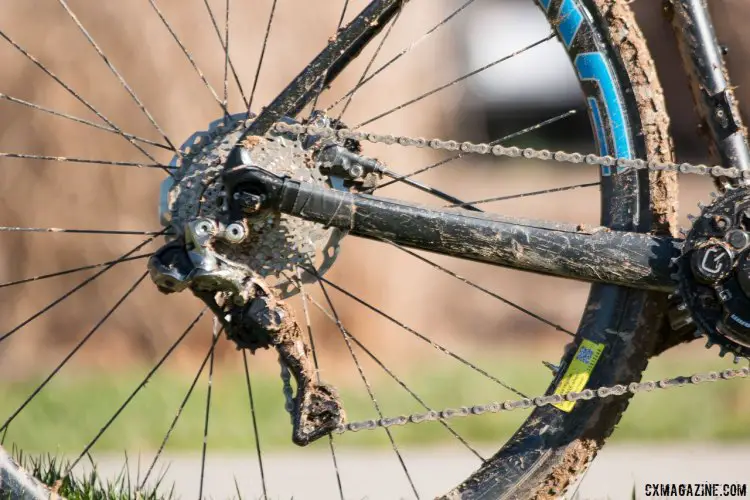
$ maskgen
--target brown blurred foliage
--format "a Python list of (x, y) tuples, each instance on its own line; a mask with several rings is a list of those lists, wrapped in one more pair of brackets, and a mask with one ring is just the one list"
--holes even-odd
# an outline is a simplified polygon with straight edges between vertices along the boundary
[[(409, 324), (436, 337), (467, 341), (461, 332), (476, 339), (526, 339), (544, 330), (533, 320), (389, 247), (348, 239), (330, 278)], [(157, 202), (163, 171), (150, 169), (7, 159), (0, 161), (3, 224), (10, 226), (150, 230), (158, 229)], [(147, 0), (111, 1), (69, 0), (69, 5), (171, 139), (177, 144), (221, 115), (221, 110)], [(49, 0), (27, 0), (5, 4), (0, 15), (0, 28), (121, 129), (157, 141), (163, 141), (58, 3)], [(18, 331), (0, 346), (0, 377), (18, 376), (46, 367), (86, 334), (145, 269), (143, 260), (117, 266)], [(115, 367), (158, 356), (197, 313), (200, 304), (189, 295), (162, 297), (146, 278), (138, 290), (107, 322), (81, 354), (88, 363)], [(0, 150), (45, 155), (151, 162), (122, 137), (32, 110), (18, 104), (0, 100)], [(324, 45), (335, 29), (342, 2), (280, 1), (253, 104), (255, 110), (272, 99)], [(138, 236), (5, 233), (0, 248), (0, 282), (115, 259), (143, 240)], [(355, 124), (455, 77), (451, 64), (454, 33), (445, 29), (358, 93), (344, 120)], [(452, 269), (574, 329), (587, 286), (451, 261)], [(222, 96), (224, 60), (220, 43), (201, 0), (160, 0), (160, 8), (218, 95)], [(465, 175), (465, 166), (454, 165), (438, 175), (424, 176), (471, 198), (556, 186), (589, 178), (584, 174), (543, 168), (544, 178), (529, 176), (526, 170), (479, 166), (480, 175)], [(98, 117), (5, 41), (0, 46), (3, 77), (0, 92), (93, 121)], [(689, 96), (677, 64), (668, 27), (662, 24), (656, 1), (644, 0), (635, 3), (657, 60), (679, 130), (691, 130)], [(230, 53), (246, 93), (251, 92), (271, 0), (232, 3)], [(367, 127), (372, 130), (426, 136), (445, 135), (462, 136), (449, 125), (459, 108), (461, 89), (454, 88)], [(95, 272), (90, 271), (0, 290), (1, 332), (7, 332)], [(741, 100), (750, 98), (744, 84), (750, 76), (747, 64), (750, 41), (739, 23), (747, 19), (749, 7), (741, 0), (716, 2), (717, 26), (731, 49), (730, 60)], [(342, 321), (372, 344), (391, 345), (394, 355), (410, 356), (412, 345), (387, 322), (333, 293)], [(543, 207), (529, 200), (497, 208), (512, 215), (539, 216), (589, 223), (598, 220), (597, 193), (582, 193), (571, 198), (549, 197)], [(430, 0), (406, 9), (378, 59), (380, 64), (411, 43), (447, 12), (448, 2)], [(396, 150), (368, 146), (368, 151), (403, 173), (445, 156), (426, 151)], [(333, 359), (345, 351), (333, 326), (313, 310), (313, 328)], [(375, 43), (336, 83), (330, 95), (337, 96), (355, 85), (375, 48)], [(204, 320), (180, 359), (192, 359), (206, 347), (211, 325)], [(235, 82), (229, 77), (230, 109), (243, 110)], [(219, 25), (223, 31), (224, 1), (210, 2)], [(367, 2), (351, 0), (346, 18), (351, 19)], [(149, 147), (148, 151), (160, 162), (169, 162), (169, 152)], [(222, 358), (233, 349), (222, 342)], [(396, 188), (386, 194), (396, 197), (404, 192)]]

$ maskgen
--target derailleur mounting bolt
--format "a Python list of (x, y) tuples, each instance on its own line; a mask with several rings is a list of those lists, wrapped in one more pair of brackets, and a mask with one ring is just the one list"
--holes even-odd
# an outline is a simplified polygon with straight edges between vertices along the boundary
[(750, 244), (750, 236), (747, 232), (740, 230), (732, 230), (727, 233), (725, 238), (728, 243), (736, 250), (742, 250)]

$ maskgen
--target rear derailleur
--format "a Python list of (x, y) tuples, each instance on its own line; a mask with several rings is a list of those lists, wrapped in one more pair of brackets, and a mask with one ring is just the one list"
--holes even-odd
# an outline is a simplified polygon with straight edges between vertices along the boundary
[(209, 219), (197, 219), (188, 225), (185, 237), (187, 244), (174, 240), (163, 247), (150, 258), (149, 267), (152, 278), (163, 293), (170, 293), (189, 289), (209, 306), (219, 320), (227, 337), (235, 343), (238, 349), (248, 349), (254, 353), (257, 349), (273, 347), (278, 351), (280, 364), (291, 372), (297, 387), (291, 410), (293, 431), (292, 440), (299, 445), (305, 445), (335, 430), (345, 419), (344, 411), (335, 389), (328, 385), (317, 382), (317, 374), (311, 362), (310, 352), (291, 308), (277, 296), (264, 279), (250, 269), (227, 260), (211, 249), (217, 239), (235, 238), (243, 232), (241, 222), (225, 226)]

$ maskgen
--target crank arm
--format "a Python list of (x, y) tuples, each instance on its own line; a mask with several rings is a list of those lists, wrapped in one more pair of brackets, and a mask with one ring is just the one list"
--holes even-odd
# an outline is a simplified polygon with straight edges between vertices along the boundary
[(654, 235), (610, 230), (604, 227), (587, 227), (560, 223), (520, 219), (449, 209), (439, 209), (383, 198), (328, 189), (272, 175), (253, 167), (238, 167), (224, 174), (226, 186), (235, 192), (246, 190), (263, 191), (263, 207), (344, 230), (353, 235), (391, 242), (413, 248), (553, 276), (660, 291), (673, 291), (677, 285), (672, 277), (671, 260), (679, 255), (680, 240)]

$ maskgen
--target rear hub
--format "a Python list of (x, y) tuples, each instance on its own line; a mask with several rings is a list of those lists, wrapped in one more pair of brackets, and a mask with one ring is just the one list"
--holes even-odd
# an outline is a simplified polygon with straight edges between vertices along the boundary
[[(222, 259), (250, 269), (264, 279), (284, 297), (298, 292), (288, 278), (294, 275), (298, 265), (316, 263), (323, 273), (332, 265), (337, 255), (341, 232), (314, 223), (277, 213), (261, 212), (250, 215), (232, 213), (222, 177), (226, 161), (249, 122), (247, 114), (241, 113), (211, 123), (207, 131), (194, 134), (181, 146), (182, 156), (173, 158), (172, 165), (178, 167), (174, 177), (164, 180), (161, 191), (160, 218), (163, 225), (170, 227), (175, 239), (186, 238), (191, 239), (189, 225), (197, 219), (215, 227), (212, 250)], [(330, 186), (331, 182), (313, 159), (314, 149), (305, 146), (299, 137), (270, 133), (263, 137), (252, 137), (245, 139), (241, 149), (243, 163), (254, 165), (268, 172), (312, 184)], [(168, 285), (161, 283), (161, 288), (170, 289)]]

